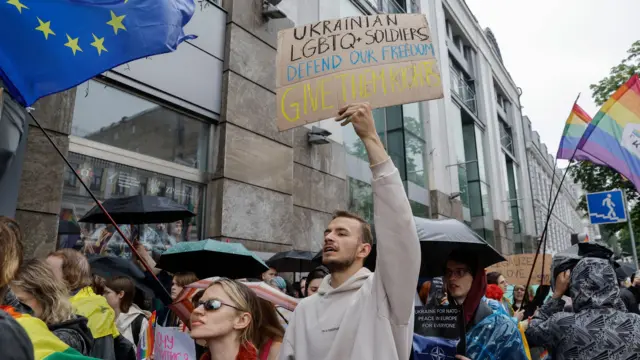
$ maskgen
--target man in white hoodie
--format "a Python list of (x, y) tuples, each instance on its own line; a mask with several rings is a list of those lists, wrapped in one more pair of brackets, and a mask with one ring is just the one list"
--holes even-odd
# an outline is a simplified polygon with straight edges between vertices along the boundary
[(411, 209), (398, 171), (387, 154), (375, 128), (371, 108), (368, 103), (358, 103), (342, 107), (335, 120), (343, 121), (342, 125), (353, 124), (355, 131), (363, 142), (367, 151), (373, 177), (374, 219), (377, 238), (376, 274), (363, 267), (364, 261), (371, 251), (372, 235), (368, 224), (356, 215), (338, 211), (325, 231), (325, 238), (323, 250), (323, 263), (332, 273), (324, 278), (318, 293), (302, 300), (297, 307), (289, 323), (280, 354), (280, 360), (337, 360), (354, 359), (409, 360), (413, 330), (414, 297), (420, 266), (420, 248)]

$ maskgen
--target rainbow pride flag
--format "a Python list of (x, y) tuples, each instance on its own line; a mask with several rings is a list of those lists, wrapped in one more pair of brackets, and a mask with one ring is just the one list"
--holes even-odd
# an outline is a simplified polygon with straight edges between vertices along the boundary
[(137, 360), (146, 360), (151, 359), (154, 347), (155, 325), (156, 325), (157, 317), (156, 311), (153, 311), (148, 321), (148, 325), (144, 337), (140, 339), (139, 343), (137, 345)]
[(602, 162), (586, 153), (582, 150), (576, 148), (592, 119), (578, 104), (574, 104), (570, 114), (566, 121), (556, 158), (559, 159), (589, 161), (599, 165), (605, 165)]
[(636, 189), (640, 189), (640, 80), (637, 74), (632, 77), (613, 94), (602, 107), (598, 113), (588, 126), (582, 138), (578, 144), (578, 148), (591, 157), (612, 168), (628, 179), (635, 185)]
[[(11, 315), (23, 328), (29, 337), (34, 347), (34, 360), (86, 360), (94, 358), (84, 356), (74, 349), (70, 347), (59, 339), (51, 332), (43, 321), (29, 315), (16, 312), (13, 308), (3, 305), (0, 309)], [(11, 349), (3, 349), (9, 351)]]

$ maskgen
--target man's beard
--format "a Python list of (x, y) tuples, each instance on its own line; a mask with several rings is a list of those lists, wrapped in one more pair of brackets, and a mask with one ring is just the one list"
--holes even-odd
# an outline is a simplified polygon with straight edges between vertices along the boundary
[(353, 265), (356, 259), (356, 251), (354, 250), (352, 254), (347, 259), (341, 260), (325, 260), (323, 256), (323, 265), (327, 267), (331, 273), (344, 271)]

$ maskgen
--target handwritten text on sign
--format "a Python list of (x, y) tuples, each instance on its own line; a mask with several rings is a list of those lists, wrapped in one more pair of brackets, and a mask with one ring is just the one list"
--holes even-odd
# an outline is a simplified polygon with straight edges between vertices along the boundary
[(195, 344), (193, 340), (188, 334), (181, 331), (177, 328), (167, 327), (156, 325), (155, 334), (154, 348), (153, 352), (154, 356), (154, 360), (196, 360)]
[[(535, 254), (522, 254), (518, 255), (506, 256), (507, 261), (496, 264), (486, 269), (487, 272), (496, 271), (501, 273), (505, 278), (509, 284), (516, 285), (522, 285), (526, 286), (528, 278), (534, 263)], [(531, 284), (540, 284), (543, 266), (542, 266), (543, 256), (539, 255), (535, 265), (531, 280)], [(543, 285), (550, 285), (550, 280), (552, 255), (546, 253), (544, 260), (544, 274)]]
[(373, 16), (353, 17), (315, 23), (278, 32), (277, 78), (278, 128), (284, 130), (335, 116), (339, 108), (347, 103), (368, 101), (376, 108), (439, 98), (443, 97), (442, 84), (428, 25), (425, 16), (420, 14), (386, 14)]

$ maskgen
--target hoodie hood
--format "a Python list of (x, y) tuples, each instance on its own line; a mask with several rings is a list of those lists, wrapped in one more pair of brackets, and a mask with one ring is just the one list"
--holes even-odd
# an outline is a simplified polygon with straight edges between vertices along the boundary
[(63, 330), (72, 331), (82, 338), (85, 344), (90, 347), (94, 340), (94, 339), (88, 326), (88, 321), (86, 317), (80, 316), (75, 315), (72, 319), (56, 324), (48, 326), (49, 330), (55, 333), (59, 330)]
[(609, 308), (624, 311), (627, 311), (619, 295), (619, 289), (615, 272), (609, 260), (594, 258), (584, 258), (578, 262), (571, 273), (570, 296), (573, 302), (573, 310), (577, 313), (584, 310)]
[(151, 314), (150, 312), (141, 310), (136, 304), (132, 304), (127, 313), (120, 313), (116, 321), (117, 328), (123, 330), (129, 328), (133, 321), (140, 315), (144, 315), (146, 319), (150, 318)]
[(334, 288), (330, 285), (331, 281), (331, 275), (325, 276), (319, 288), (317, 293), (321, 296), (325, 296), (338, 293), (355, 291), (359, 290), (369, 277), (374, 274), (367, 268), (363, 267), (338, 288)]

